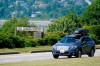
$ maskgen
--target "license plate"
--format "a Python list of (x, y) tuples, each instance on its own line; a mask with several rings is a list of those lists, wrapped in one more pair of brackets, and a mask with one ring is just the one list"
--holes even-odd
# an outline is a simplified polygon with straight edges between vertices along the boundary
[(65, 51), (64, 50), (60, 50), (60, 53), (65, 53)]

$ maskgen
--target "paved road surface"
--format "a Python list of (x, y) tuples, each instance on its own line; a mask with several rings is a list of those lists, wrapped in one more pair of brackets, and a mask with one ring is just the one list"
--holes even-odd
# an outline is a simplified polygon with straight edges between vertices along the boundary
[[(30, 61), (43, 60), (53, 59), (52, 54), (51, 52), (45, 52), (43, 53), (31, 53), (19, 54), (5, 55), (0, 55), (0, 63), (4, 63), (17, 62)], [(95, 56), (100, 56), (100, 49), (99, 49), (97, 50), (96, 51)], [(88, 57), (86, 54), (85, 56), (81, 56), (84, 57)], [(64, 57), (59, 57), (62, 58)], [(65, 58), (67, 58), (66, 56)]]

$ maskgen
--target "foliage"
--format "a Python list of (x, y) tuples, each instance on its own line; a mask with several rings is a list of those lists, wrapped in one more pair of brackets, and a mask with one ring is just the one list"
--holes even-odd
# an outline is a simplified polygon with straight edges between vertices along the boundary
[[(7, 21), (6, 21), (0, 29), (0, 31), (6, 33), (10, 33), (14, 35), (15, 31), (15, 28), (18, 27), (35, 27), (37, 26), (33, 24), (31, 25), (30, 25), (27, 18), (25, 17), (20, 18), (22, 19), (18, 19), (15, 17), (11, 19)], [(32, 34), (32, 32), (25, 32), (17, 31), (16, 35), (17, 34), (19, 36), (23, 36), (28, 35), (28, 36)]]
[(74, 30), (79, 27), (80, 27), (80, 25), (78, 21), (78, 18), (74, 11), (71, 12), (67, 15), (59, 18), (53, 21), (49, 26), (47, 31), (50, 32), (58, 32), (56, 31), (60, 32), (59, 31), (70, 33), (74, 32), (72, 31)]
[[(67, 13), (74, 9), (76, 13), (80, 15), (81, 14), (82, 14), (84, 10), (85, 10), (88, 5), (85, 1), (86, 0), (80, 0), (79, 2), (74, 0), (67, 0), (63, 1), (59, 0), (0, 0), (0, 18), (3, 19), (8, 19), (14, 16), (16, 16), (18, 18), (25, 16), (29, 17), (30, 18), (32, 14), (34, 14), (37, 16), (34, 18), (47, 19), (52, 19), (62, 16), (67, 14), (65, 13)], [(92, 0), (91, 2), (93, 2)], [(41, 13), (38, 13), (39, 12)]]
[(100, 39), (100, 25), (95, 25), (91, 26), (82, 26), (85, 28), (89, 28), (90, 29), (90, 33), (94, 40), (98, 43)]
[(53, 32), (45, 34), (44, 39), (46, 44), (49, 45), (53, 45), (59, 40), (66, 35), (68, 35), (66, 33), (62, 32)]
[(25, 47), (35, 47), (39, 45), (36, 43), (37, 42), (32, 39), (34, 38), (29, 38), (25, 39)]
[(2, 33), (0, 31), (0, 48), (17, 48), (30, 47), (42, 46), (46, 46), (50, 45), (50, 46), (56, 43), (59, 39), (65, 35), (67, 34), (61, 32), (55, 33), (51, 33), (45, 34), (45, 37), (43, 38), (34, 39), (31, 37), (27, 37), (13, 36), (12, 34)]
[(0, 33), (1, 37), (0, 35), (0, 48), (20, 48), (25, 47), (24, 40), (21, 38), (17, 36), (13, 36), (12, 34)]
[(100, 25), (100, 0), (96, 0), (89, 6), (88, 7), (85, 11), (80, 18), (82, 25)]
[(14, 30), (16, 26), (17, 21), (18, 22), (16, 18), (15, 17), (11, 19), (7, 21), (6, 21), (0, 29), (2, 32), (9, 33), (13, 33), (14, 35)]

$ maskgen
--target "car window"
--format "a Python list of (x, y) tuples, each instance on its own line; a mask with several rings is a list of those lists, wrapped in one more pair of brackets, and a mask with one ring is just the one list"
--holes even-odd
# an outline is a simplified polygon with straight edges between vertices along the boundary
[(77, 42), (79, 40), (74, 37), (65, 37), (61, 39), (60, 42), (62, 43), (66, 43)]
[(91, 41), (93, 40), (89, 37), (83, 37), (82, 40), (82, 42), (86, 42)]
[(92, 41), (91, 37), (87, 37), (87, 39), (88, 41)]
[(88, 42), (87, 41), (86, 37), (83, 37), (82, 39), (82, 43)]

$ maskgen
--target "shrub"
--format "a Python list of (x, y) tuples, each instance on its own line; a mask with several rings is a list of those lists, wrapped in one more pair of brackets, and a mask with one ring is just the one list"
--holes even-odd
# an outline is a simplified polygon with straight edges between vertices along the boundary
[(60, 38), (59, 37), (55, 37), (49, 36), (51, 37), (46, 37), (45, 40), (45, 44), (50, 45), (54, 45)]
[(39, 46), (40, 46), (40, 45), (42, 42), (40, 38), (35, 38), (37, 39), (33, 39), (34, 41), (34, 45), (33, 43), (32, 47)]
[(44, 38), (40, 38), (36, 40), (38, 41), (37, 42), (39, 46), (46, 46), (48, 44), (45, 43), (45, 39)]
[(6, 46), (4, 42), (6, 37), (5, 34), (1, 33), (0, 34), (0, 48), (5, 48), (5, 46)]
[(14, 41), (10, 38), (12, 37), (10, 34), (0, 33), (0, 48), (15, 48), (15, 46), (12, 41)]
[(54, 32), (45, 34), (44, 39), (45, 45), (53, 45), (59, 40), (61, 40), (59, 39), (63, 37), (67, 34), (66, 33), (62, 32), (55, 32), (53, 33)]
[(25, 40), (25, 46), (28, 47), (36, 47), (37, 45), (37, 44), (31, 37), (29, 40), (29, 38)]
[(13, 39), (13, 43), (14, 43), (16, 48), (21, 48), (25, 47), (25, 39), (21, 37), (17, 36), (14, 36)]
[(97, 40), (98, 37), (94, 34), (90, 34), (93, 39), (96, 43), (97, 45), (98, 42), (98, 38)]
[(59, 39), (65, 35), (64, 33), (60, 32), (56, 33), (58, 32), (54, 33), (49, 33), (45, 34), (44, 38), (33, 39), (32, 37), (25, 37), (15, 36), (11, 34), (4, 33), (0, 33), (0, 48), (18, 48), (31, 47), (41, 46), (52, 45), (56, 43)]
[(1, 33), (0, 34), (0, 48), (20, 48), (25, 47), (24, 41), (25, 42), (23, 38), (16, 36), (11, 35), (13, 34)]
[(83, 26), (83, 28), (89, 28), (90, 30), (90, 35), (92, 35), (93, 39), (97, 42), (95, 43), (99, 43), (100, 37), (100, 25), (94, 25), (92, 26)]

